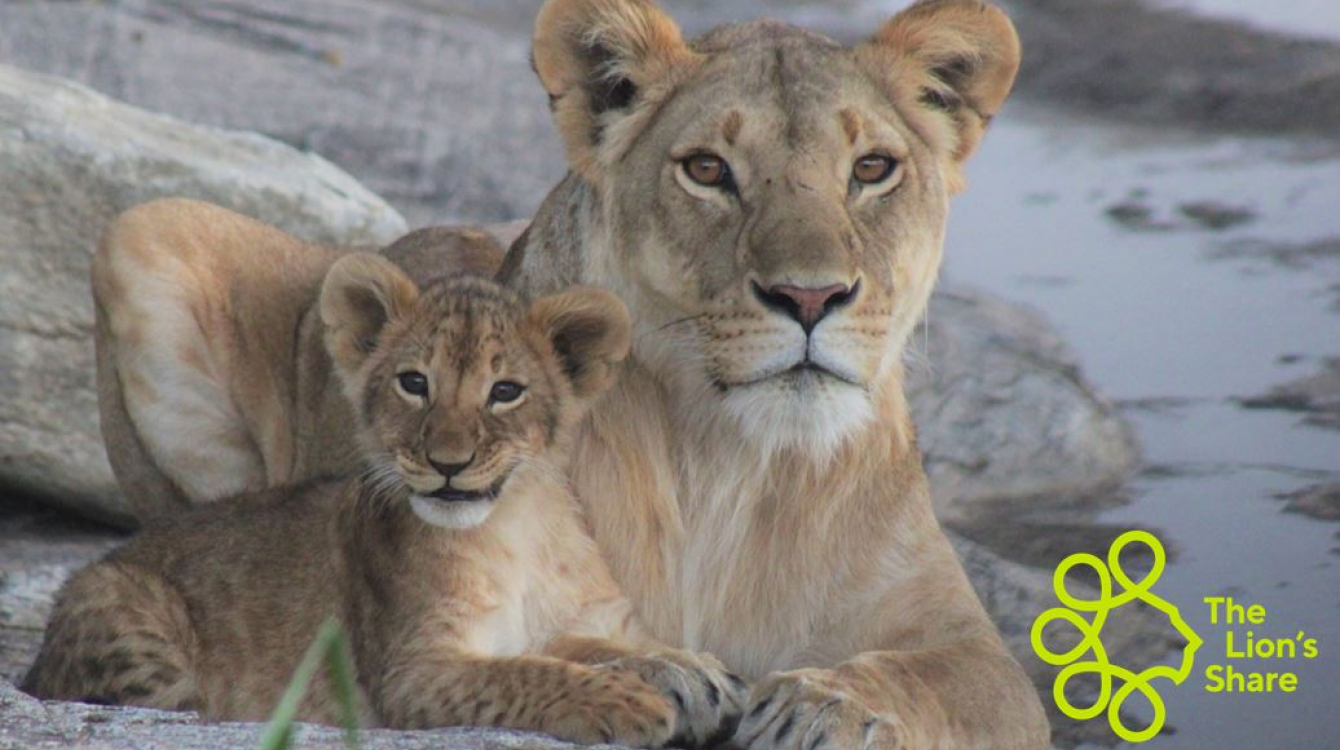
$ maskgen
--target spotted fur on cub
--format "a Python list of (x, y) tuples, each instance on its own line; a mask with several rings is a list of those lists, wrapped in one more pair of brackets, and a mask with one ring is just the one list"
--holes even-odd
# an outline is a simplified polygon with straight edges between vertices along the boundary
[[(200, 711), (213, 720), (259, 720), (271, 713), (308, 642), (326, 617), (337, 616), (350, 633), (364, 719), (370, 724), (407, 728), (485, 724), (547, 732), (568, 740), (658, 747), (677, 735), (690, 744), (705, 741), (740, 712), (744, 686), (711, 656), (666, 649), (646, 635), (589, 538), (563, 473), (573, 431), (591, 403), (611, 384), (629, 348), (630, 324), (624, 305), (608, 291), (572, 290), (544, 297), (529, 305), (491, 282), (467, 277), (434, 282), (422, 291), (384, 257), (353, 253), (333, 264), (316, 304), (335, 379), (352, 406), (364, 471), (347, 479), (253, 493), (192, 510), (154, 525), (124, 547), (77, 573), (60, 592), (41, 653), (27, 680), (26, 689), (42, 697)], [(330, 685), (319, 683), (298, 712), (307, 720), (332, 721), (336, 707)]]

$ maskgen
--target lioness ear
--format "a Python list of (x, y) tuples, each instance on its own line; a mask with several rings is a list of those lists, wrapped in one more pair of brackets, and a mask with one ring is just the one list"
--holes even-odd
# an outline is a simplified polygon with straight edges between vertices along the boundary
[(631, 345), (631, 321), (626, 307), (616, 295), (600, 290), (576, 289), (544, 297), (532, 304), (528, 317), (550, 341), (577, 396), (584, 399), (594, 397), (614, 383), (617, 367), (627, 356)]
[(920, 103), (946, 111), (954, 121), (956, 136), (952, 149), (953, 156), (960, 163), (967, 159), (979, 143), (988, 123), (1010, 93), (1020, 62), (1020, 45), (1014, 26), (1004, 12), (995, 6), (978, 0), (921, 0), (887, 21), (864, 46), (879, 53), (891, 67), (901, 72), (922, 73)]
[(320, 317), (326, 328), (325, 339), (326, 346), (335, 364), (345, 372), (352, 372), (360, 366), (375, 347), (378, 335), (389, 321), (407, 312), (418, 297), (418, 288), (397, 266), (380, 256), (367, 253), (352, 253), (339, 259), (327, 273), (322, 287), (319, 304)]
[(549, 96), (556, 125), (563, 139), (572, 168), (590, 181), (598, 180), (599, 150), (612, 123), (654, 94), (656, 88), (671, 85), (675, 67), (694, 58), (675, 22), (649, 0), (547, 0), (538, 14), (533, 37), (532, 64)]

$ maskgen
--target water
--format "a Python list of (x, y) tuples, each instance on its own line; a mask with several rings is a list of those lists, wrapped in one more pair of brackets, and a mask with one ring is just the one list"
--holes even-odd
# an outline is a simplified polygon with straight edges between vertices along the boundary
[[(1244, 409), (1234, 401), (1315, 371), (1318, 357), (1340, 354), (1340, 308), (1335, 306), (1340, 257), (1290, 268), (1260, 249), (1340, 237), (1340, 164), (1327, 149), (1272, 141), (1175, 135), (1019, 108), (1003, 113), (969, 171), (971, 189), (957, 200), (950, 223), (946, 270), (950, 277), (1035, 305), (1060, 328), (1099, 391), (1119, 403), (1137, 430), (1149, 469), (1129, 483), (1130, 504), (1100, 513), (1098, 522), (1153, 529), (1177, 555), (1158, 586), (1208, 642), (1186, 684), (1163, 691), (1175, 732), (1146, 743), (1150, 749), (1340, 747), (1340, 731), (1332, 713), (1340, 698), (1340, 527), (1285, 512), (1275, 495), (1320, 482), (1340, 482), (1340, 432), (1299, 425), (1298, 414)], [(1299, 629), (1318, 639), (1321, 653), (1315, 661), (1235, 662), (1237, 668), (1297, 672), (1300, 688), (1292, 694), (1222, 696), (1205, 693), (1204, 667), (1223, 654), (1224, 627), (1210, 625), (1202, 597), (1226, 595), (1266, 605), (1269, 618), (1256, 634), (1292, 637)], [(1212, 230), (1183, 215), (1179, 205), (1212, 202), (1238, 225)], [(1137, 217), (1118, 222), (1107, 211), (1123, 204)]]

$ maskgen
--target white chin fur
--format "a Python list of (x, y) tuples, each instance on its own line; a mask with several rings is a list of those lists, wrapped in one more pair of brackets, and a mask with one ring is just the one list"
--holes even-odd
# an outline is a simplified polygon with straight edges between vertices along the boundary
[(492, 512), (495, 502), (490, 500), (481, 500), (446, 502), (411, 494), (410, 501), (412, 510), (423, 521), (434, 526), (447, 529), (467, 529), (476, 527), (483, 523)]
[(859, 433), (872, 419), (874, 407), (865, 389), (827, 379), (817, 380), (808, 375), (808, 382), (798, 384), (781, 379), (771, 380), (740, 388), (733, 388), (724, 395), (724, 408), (736, 421), (747, 438), (751, 438), (768, 453), (787, 448), (802, 450), (822, 460), (832, 456), (845, 441)]

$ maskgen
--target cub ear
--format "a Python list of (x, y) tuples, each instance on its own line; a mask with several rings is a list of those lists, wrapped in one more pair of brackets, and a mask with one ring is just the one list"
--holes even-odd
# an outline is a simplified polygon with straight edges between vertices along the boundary
[(625, 304), (614, 294), (603, 290), (575, 289), (544, 297), (533, 303), (528, 314), (530, 320), (551, 343), (577, 396), (585, 400), (596, 396), (613, 384), (618, 366), (628, 355), (631, 344), (631, 320)]
[(346, 373), (358, 369), (375, 347), (379, 335), (388, 322), (406, 313), (417, 299), (419, 292), (414, 283), (395, 265), (381, 256), (368, 253), (352, 253), (339, 259), (328, 272), (322, 286), (319, 303), (320, 317), (326, 328), (325, 337), (326, 346), (335, 364)]
[(654, 88), (672, 85), (675, 67), (694, 58), (675, 22), (649, 0), (547, 0), (538, 14), (533, 37), (532, 64), (550, 98), (555, 123), (563, 139), (572, 168), (590, 181), (598, 180), (598, 148), (606, 142), (607, 131), (620, 116), (629, 114), (637, 103), (648, 99)]
[(923, 74), (920, 101), (949, 113), (957, 131), (952, 151), (955, 160), (961, 163), (967, 159), (979, 143), (989, 121), (1010, 93), (1020, 62), (1020, 43), (1014, 27), (1006, 14), (996, 6), (976, 0), (920, 0), (887, 21), (863, 47), (879, 52), (888, 66), (901, 71), (908, 65)]

